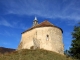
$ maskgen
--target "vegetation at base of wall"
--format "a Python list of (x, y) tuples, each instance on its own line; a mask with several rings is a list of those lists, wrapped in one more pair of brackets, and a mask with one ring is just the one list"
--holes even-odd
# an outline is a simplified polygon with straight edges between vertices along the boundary
[(67, 56), (63, 55), (53, 52), (40, 49), (32, 50), (24, 49), (26, 50), (21, 50), (15, 51), (11, 53), (0, 54), (0, 60), (74, 60), (69, 57), (65, 57)]

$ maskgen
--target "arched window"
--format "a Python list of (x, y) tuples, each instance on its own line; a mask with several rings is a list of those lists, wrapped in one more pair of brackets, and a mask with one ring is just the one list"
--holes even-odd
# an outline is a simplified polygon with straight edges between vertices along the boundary
[(49, 35), (47, 35), (46, 38), (46, 40), (49, 40)]

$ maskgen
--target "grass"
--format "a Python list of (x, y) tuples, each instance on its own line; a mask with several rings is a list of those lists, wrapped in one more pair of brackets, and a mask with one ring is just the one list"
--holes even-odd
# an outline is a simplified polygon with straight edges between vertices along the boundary
[(26, 50), (13, 51), (15, 52), (10, 53), (6, 53), (2, 55), (1, 53), (0, 56), (0, 60), (74, 60), (68, 57), (68, 59), (66, 56), (53, 52), (40, 49), (32, 50), (24, 49)]

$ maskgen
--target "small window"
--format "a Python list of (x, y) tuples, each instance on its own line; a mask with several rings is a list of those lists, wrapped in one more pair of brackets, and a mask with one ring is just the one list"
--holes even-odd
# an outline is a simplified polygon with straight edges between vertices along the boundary
[(49, 35), (47, 35), (46, 40), (49, 40)]

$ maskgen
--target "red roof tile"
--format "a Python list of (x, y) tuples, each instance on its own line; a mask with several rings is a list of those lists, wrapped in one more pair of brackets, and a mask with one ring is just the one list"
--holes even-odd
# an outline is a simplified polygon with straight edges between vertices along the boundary
[(38, 24), (35, 26), (34, 26), (31, 28), (21, 33), (25, 33), (27, 31), (31, 30), (35, 28), (44, 27), (54, 27), (59, 28), (62, 32), (63, 33), (62, 29), (50, 23), (50, 22), (46, 20), (42, 22), (43, 23)]
[(55, 26), (46, 20), (41, 23), (33, 27), (40, 27), (51, 26)]

